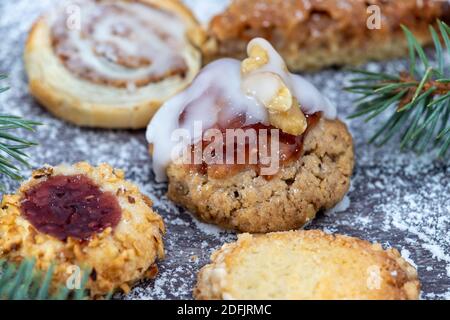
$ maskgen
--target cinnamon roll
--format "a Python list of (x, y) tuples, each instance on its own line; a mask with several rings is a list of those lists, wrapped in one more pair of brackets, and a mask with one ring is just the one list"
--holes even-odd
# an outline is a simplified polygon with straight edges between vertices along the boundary
[(62, 5), (40, 18), (34, 25), (29, 35), (25, 50), (25, 60), (31, 94), (53, 114), (77, 125), (108, 128), (141, 128), (146, 126), (154, 113), (163, 102), (189, 84), (200, 68), (202, 56), (197, 48), (203, 40), (203, 33), (190, 12), (178, 0), (141, 0), (137, 1), (119, 0), (77, 0), (68, 4)]
[(282, 55), (291, 70), (309, 70), (338, 65), (355, 65), (371, 60), (379, 60), (402, 56), (407, 52), (407, 41), (401, 28), (402, 24), (408, 27), (417, 37), (422, 44), (431, 43), (432, 39), (428, 27), (438, 19), (450, 22), (450, 8), (448, 0), (341, 0), (310, 0), (306, 1), (288, 0), (230, 0), (230, 5), (220, 13), (213, 16), (208, 27), (208, 38), (203, 49), (206, 62), (221, 57), (232, 57), (241, 58), (245, 56), (245, 48), (248, 41), (255, 37), (262, 37), (270, 41)]
[(220, 59), (203, 68), (189, 87), (166, 102), (157, 113), (148, 126), (147, 139), (151, 145), (154, 172), (157, 180), (168, 180), (168, 195), (170, 199), (195, 213), (203, 220), (231, 229), (247, 232), (263, 232), (287, 230), (297, 228), (314, 218), (319, 210), (333, 207), (343, 198), (348, 189), (353, 166), (353, 149), (352, 138), (344, 123), (336, 119), (336, 110), (331, 102), (316, 88), (304, 78), (288, 71), (282, 58), (266, 40), (257, 37), (248, 44), (248, 58), (241, 62), (234, 59)]

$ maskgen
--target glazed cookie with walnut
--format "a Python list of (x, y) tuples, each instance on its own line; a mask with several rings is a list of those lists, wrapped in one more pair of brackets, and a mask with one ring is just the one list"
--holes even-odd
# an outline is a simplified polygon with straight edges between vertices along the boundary
[(195, 299), (293, 299), (297, 300), (374, 299), (419, 299), (420, 285), (415, 268), (403, 259), (396, 249), (384, 250), (380, 244), (372, 244), (366, 241), (347, 236), (326, 234), (320, 231), (313, 231), (296, 231), (272, 233), (260, 235), (241, 234), (236, 242), (227, 244), (212, 254), (211, 263), (203, 267), (199, 273), (194, 295)]
[(92, 297), (109, 293), (119, 288), (127, 292), (130, 285), (142, 278), (156, 276), (157, 272), (156, 260), (164, 257), (163, 239), (164, 225), (160, 216), (152, 210), (152, 201), (141, 193), (136, 185), (124, 179), (124, 172), (104, 164), (94, 167), (86, 163), (82, 162), (74, 165), (47, 166), (34, 172), (29, 180), (23, 183), (15, 194), (3, 196), (0, 214), (0, 256), (14, 262), (19, 262), (27, 258), (35, 258), (37, 269), (46, 270), (53, 264), (54, 268), (53, 286), (65, 284), (75, 265), (82, 270), (92, 269), (87, 285)]
[[(253, 233), (291, 230), (302, 226), (314, 218), (317, 212), (331, 208), (341, 201), (349, 188), (354, 162), (352, 138), (345, 124), (337, 119), (335, 107), (317, 88), (303, 77), (289, 72), (282, 58), (266, 40), (259, 38), (250, 41), (247, 50), (248, 58), (242, 61), (231, 59), (218, 60), (205, 67), (188, 88), (164, 104), (148, 126), (147, 138), (151, 146), (154, 172), (157, 180), (168, 180), (168, 195), (170, 199), (194, 213), (202, 220), (231, 229)], [(188, 133), (181, 143), (172, 138), (173, 133)]]

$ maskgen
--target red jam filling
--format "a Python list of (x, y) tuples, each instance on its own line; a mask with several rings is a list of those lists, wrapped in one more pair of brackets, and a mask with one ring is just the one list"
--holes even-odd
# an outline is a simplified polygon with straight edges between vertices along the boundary
[[(227, 149), (227, 145), (231, 145), (226, 141), (226, 129), (235, 129), (239, 128), (245, 130), (256, 130), (257, 133), (262, 129), (267, 129), (267, 141), (264, 143), (268, 149), (270, 155), (271, 136), (270, 129), (277, 129), (279, 136), (279, 163), (280, 167), (298, 159), (301, 155), (303, 151), (303, 147), (304, 139), (308, 132), (317, 124), (321, 117), (321, 111), (310, 115), (305, 115), (307, 122), (307, 129), (303, 134), (298, 136), (287, 134), (276, 128), (259, 123), (247, 126), (242, 126), (243, 120), (240, 116), (228, 123), (225, 128), (219, 125), (215, 125), (222, 133), (224, 143), (223, 146), (223, 154), (226, 154)], [(244, 164), (208, 164), (204, 161), (200, 164), (190, 164), (191, 169), (217, 179), (221, 179), (238, 173), (249, 168), (254, 169), (259, 175), (263, 167), (268, 165), (262, 164), (258, 156), (257, 164), (251, 164), (247, 162)], [(251, 151), (248, 140), (244, 148), (246, 162), (250, 159), (249, 155)], [(237, 153), (239, 149), (235, 140), (234, 145), (234, 159), (237, 159)], [(202, 145), (203, 150), (212, 142), (203, 140)], [(265, 178), (269, 180), (274, 176), (272, 175), (266, 175)], [(191, 146), (192, 154), (194, 158), (194, 146)], [(182, 114), (179, 121), (182, 121), (184, 115)], [(259, 139), (256, 145), (259, 146)], [(258, 140), (260, 135), (257, 135)]]
[(25, 192), (21, 205), (22, 214), (38, 231), (55, 237), (63, 241), (70, 237), (81, 240), (85, 240), (109, 227), (114, 227), (119, 223), (121, 216), (121, 209), (116, 197), (111, 192), (103, 192), (91, 179), (84, 175), (71, 175), (69, 176), (60, 175), (49, 177), (47, 180), (37, 184)]

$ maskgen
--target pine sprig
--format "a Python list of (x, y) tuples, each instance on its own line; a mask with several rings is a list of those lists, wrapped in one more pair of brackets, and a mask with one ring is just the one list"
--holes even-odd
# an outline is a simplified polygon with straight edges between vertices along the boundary
[(50, 267), (45, 274), (35, 269), (35, 261), (32, 259), (27, 259), (17, 266), (13, 263), (0, 260), (0, 300), (64, 300), (68, 299), (79, 300), (85, 300), (89, 298), (85, 287), (88, 280), (89, 272), (84, 271), (80, 289), (70, 290), (66, 286), (61, 286), (56, 290), (50, 290), (54, 267)]
[(409, 71), (394, 75), (378, 72), (373, 72), (362, 70), (352, 70), (360, 76), (350, 81), (354, 84), (346, 89), (350, 92), (362, 95), (356, 100), (357, 110), (349, 118), (364, 117), (366, 122), (370, 121), (385, 112), (391, 112), (391, 117), (376, 132), (368, 142), (382, 145), (395, 136), (400, 135), (401, 139), (400, 146), (402, 150), (413, 150), (417, 153), (421, 153), (433, 147), (439, 149), (439, 157), (445, 157), (450, 147), (450, 71), (445, 56), (450, 57), (450, 27), (442, 21), (437, 21), (439, 32), (432, 26), (429, 27), (435, 49), (435, 65), (431, 63), (418, 41), (409, 29), (403, 26), (402, 27), (408, 42), (409, 54)]
[[(22, 179), (19, 168), (15, 163), (25, 166), (29, 166), (27, 160), (28, 156), (23, 150), (37, 144), (36, 143), (20, 137), (14, 133), (19, 129), (24, 129), (28, 131), (34, 131), (36, 126), (40, 125), (40, 123), (34, 121), (26, 120), (20, 117), (2, 114), (0, 114), (0, 175), (5, 175), (15, 180), (19, 180)], [(0, 94), (8, 89), (8, 87), (0, 88)], [(0, 74), (0, 80), (6, 79), (6, 75)]]

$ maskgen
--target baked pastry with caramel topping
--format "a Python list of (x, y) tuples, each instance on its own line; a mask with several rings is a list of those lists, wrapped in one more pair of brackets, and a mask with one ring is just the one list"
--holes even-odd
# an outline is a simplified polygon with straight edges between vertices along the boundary
[(34, 25), (28, 37), (24, 55), (31, 93), (41, 104), (58, 117), (78, 125), (107, 128), (143, 128), (162, 103), (189, 84), (197, 73), (201, 65), (201, 54), (197, 48), (203, 40), (203, 32), (189, 11), (178, 0), (140, 0), (136, 1), (122, 0), (77, 0), (68, 5), (62, 5), (40, 18)]
[(211, 262), (200, 270), (194, 294), (195, 299), (228, 299), (257, 300), (261, 299), (322, 300), (352, 299), (389, 300), (419, 299), (420, 285), (416, 269), (403, 259), (398, 251), (392, 248), (384, 250), (380, 244), (372, 244), (361, 239), (340, 235), (331, 235), (315, 230), (313, 231), (296, 231), (273, 233), (262, 235), (241, 234), (236, 242), (226, 244), (211, 255)]
[(153, 167), (157, 180), (169, 179), (168, 194), (170, 199), (190, 210), (203, 220), (228, 228), (246, 232), (264, 232), (288, 230), (300, 227), (315, 217), (319, 210), (331, 208), (340, 201), (348, 190), (353, 167), (353, 150), (352, 139), (345, 125), (337, 119), (335, 107), (309, 82), (300, 76), (289, 73), (282, 59), (267, 41), (258, 37), (248, 44), (248, 58), (241, 62), (233, 59), (218, 60), (205, 67), (188, 88), (164, 104), (149, 124), (147, 136), (153, 154)]
[(423, 45), (432, 41), (428, 26), (438, 19), (450, 22), (450, 6), (448, 1), (434, 0), (369, 0), (307, 0), (233, 0), (227, 9), (213, 18), (210, 22), (208, 29), (209, 38), (204, 47), (205, 60), (209, 61), (221, 57), (233, 57), (240, 58), (244, 56), (247, 42), (254, 37), (262, 37), (270, 41), (281, 54), (292, 71), (309, 70), (338, 65), (355, 65), (371, 60), (381, 60), (405, 55), (407, 51), (407, 41), (401, 28), (402, 24), (409, 27)]
[[(80, 276), (86, 270), (91, 270), (87, 286), (93, 298), (113, 291), (119, 288), (125, 291), (136, 281), (142, 278), (156, 276), (157, 271), (156, 260), (164, 257), (163, 239), (164, 225), (160, 216), (152, 210), (150, 199), (141, 193), (136, 185), (124, 180), (124, 172), (104, 164), (94, 167), (82, 162), (72, 165), (48, 166), (33, 172), (31, 178), (21, 185), (16, 194), (3, 196), (0, 214), (0, 256), (14, 262), (19, 262), (26, 258), (35, 258), (37, 268), (47, 270), (54, 264), (53, 285), (65, 285), (72, 276)], [(74, 274), (78, 267), (80, 274)]]

